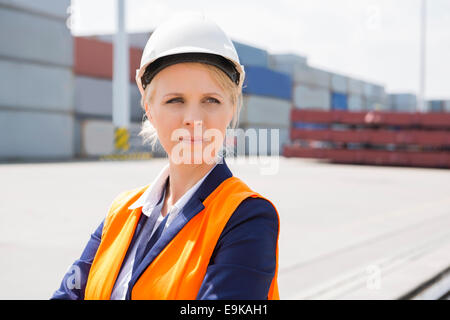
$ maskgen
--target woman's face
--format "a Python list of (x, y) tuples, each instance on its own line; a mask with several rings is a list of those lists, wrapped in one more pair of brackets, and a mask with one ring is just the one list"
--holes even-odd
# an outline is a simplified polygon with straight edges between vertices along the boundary
[(205, 67), (200, 64), (188, 63), (179, 63), (162, 69), (153, 79), (153, 93), (151, 101), (147, 101), (145, 105), (147, 117), (156, 130), (162, 146), (168, 154), (170, 159), (177, 164), (183, 163), (190, 164), (212, 163), (222, 145), (226, 132), (226, 128), (232, 119), (234, 110), (229, 93), (224, 91)]

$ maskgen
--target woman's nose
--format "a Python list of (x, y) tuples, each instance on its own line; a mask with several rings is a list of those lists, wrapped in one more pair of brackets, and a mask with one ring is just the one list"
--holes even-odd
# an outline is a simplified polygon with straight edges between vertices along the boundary
[(186, 112), (184, 116), (184, 125), (190, 127), (194, 127), (201, 126), (203, 122), (201, 111), (196, 107), (190, 106)]
[(204, 122), (200, 119), (185, 119), (184, 121), (184, 125), (190, 127), (201, 127), (203, 123)]

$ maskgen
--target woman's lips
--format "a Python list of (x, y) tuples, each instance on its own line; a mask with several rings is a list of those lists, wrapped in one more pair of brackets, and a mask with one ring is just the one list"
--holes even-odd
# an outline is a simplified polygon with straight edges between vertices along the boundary
[(183, 142), (189, 143), (193, 143), (208, 142), (211, 140), (209, 139), (204, 139), (201, 137), (180, 137), (179, 140)]

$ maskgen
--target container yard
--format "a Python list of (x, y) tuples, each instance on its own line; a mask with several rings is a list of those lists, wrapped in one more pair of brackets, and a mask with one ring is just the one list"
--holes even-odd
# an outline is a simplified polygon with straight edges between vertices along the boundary
[[(261, 193), (271, 195), (281, 215), (279, 288), (281, 299), (399, 299), (449, 268), (450, 260), (448, 253), (450, 242), (449, 189), (450, 173), (441, 169), (334, 164), (303, 158), (280, 158), (279, 173), (270, 177), (270, 183), (266, 183), (267, 176), (261, 175), (259, 166), (269, 166), (270, 157), (254, 164), (228, 161), (233, 174), (243, 178), (252, 186), (258, 187)], [(1, 260), (0, 299), (48, 299), (73, 260), (79, 257), (91, 234), (104, 216), (112, 198), (122, 191), (145, 183), (159, 172), (165, 163), (164, 159), (144, 160), (26, 164), (10, 164), (0, 167), (0, 174), (8, 183), (2, 185), (1, 190), (9, 200), (3, 206), (1, 220), (1, 254), (10, 258)], [(47, 190), (30, 194), (29, 200), (34, 206), (22, 201), (22, 182), (26, 180), (31, 190)], [(23, 218), (19, 218), (7, 212), (23, 212)], [(69, 189), (60, 188), (68, 180), (72, 181)], [(379, 281), (373, 287), (365, 285), (373, 280)], [(54, 211), (55, 206), (62, 209)]]
[[(450, 141), (450, 90), (443, 96), (430, 96), (414, 89), (391, 90), (389, 85), (351, 71), (341, 72), (315, 64), (314, 55), (276, 50), (231, 36), (232, 43), (245, 70), (242, 106), (237, 127), (247, 135), (244, 148), (240, 148), (235, 136), (227, 161), (233, 173), (273, 201), (277, 208), (280, 220), (278, 281), (281, 299), (385, 299), (449, 299), (450, 295)], [(1, 228), (0, 251), (4, 258), (0, 263), (0, 299), (49, 299), (58, 286), (68, 267), (78, 258), (95, 228), (104, 217), (111, 202), (119, 193), (148, 183), (153, 180), (167, 161), (167, 155), (159, 142), (152, 149), (139, 135), (145, 114), (141, 106), (141, 94), (135, 81), (145, 46), (155, 29), (149, 27), (143, 32), (126, 32), (128, 100), (129, 108), (123, 135), (119, 137), (114, 108), (114, 33), (74, 34), (67, 25), (71, 1), (0, 0), (0, 84), (0, 172), (3, 200), (0, 209)], [(276, 173), (268, 177), (259, 170), (265, 165), (276, 167)], [(126, 149), (118, 149), (118, 139), (125, 141)], [(32, 190), (24, 202), (24, 190)]]

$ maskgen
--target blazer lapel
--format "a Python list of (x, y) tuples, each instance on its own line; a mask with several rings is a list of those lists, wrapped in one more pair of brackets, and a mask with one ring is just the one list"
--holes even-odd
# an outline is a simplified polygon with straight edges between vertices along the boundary
[(129, 284), (126, 299), (131, 299), (131, 291), (134, 285), (142, 274), (146, 269), (158, 255), (177, 234), (192, 218), (205, 208), (203, 202), (223, 181), (233, 176), (226, 163), (224, 158), (220, 161), (206, 178), (197, 190), (157, 241), (144, 258), (132, 276)]

